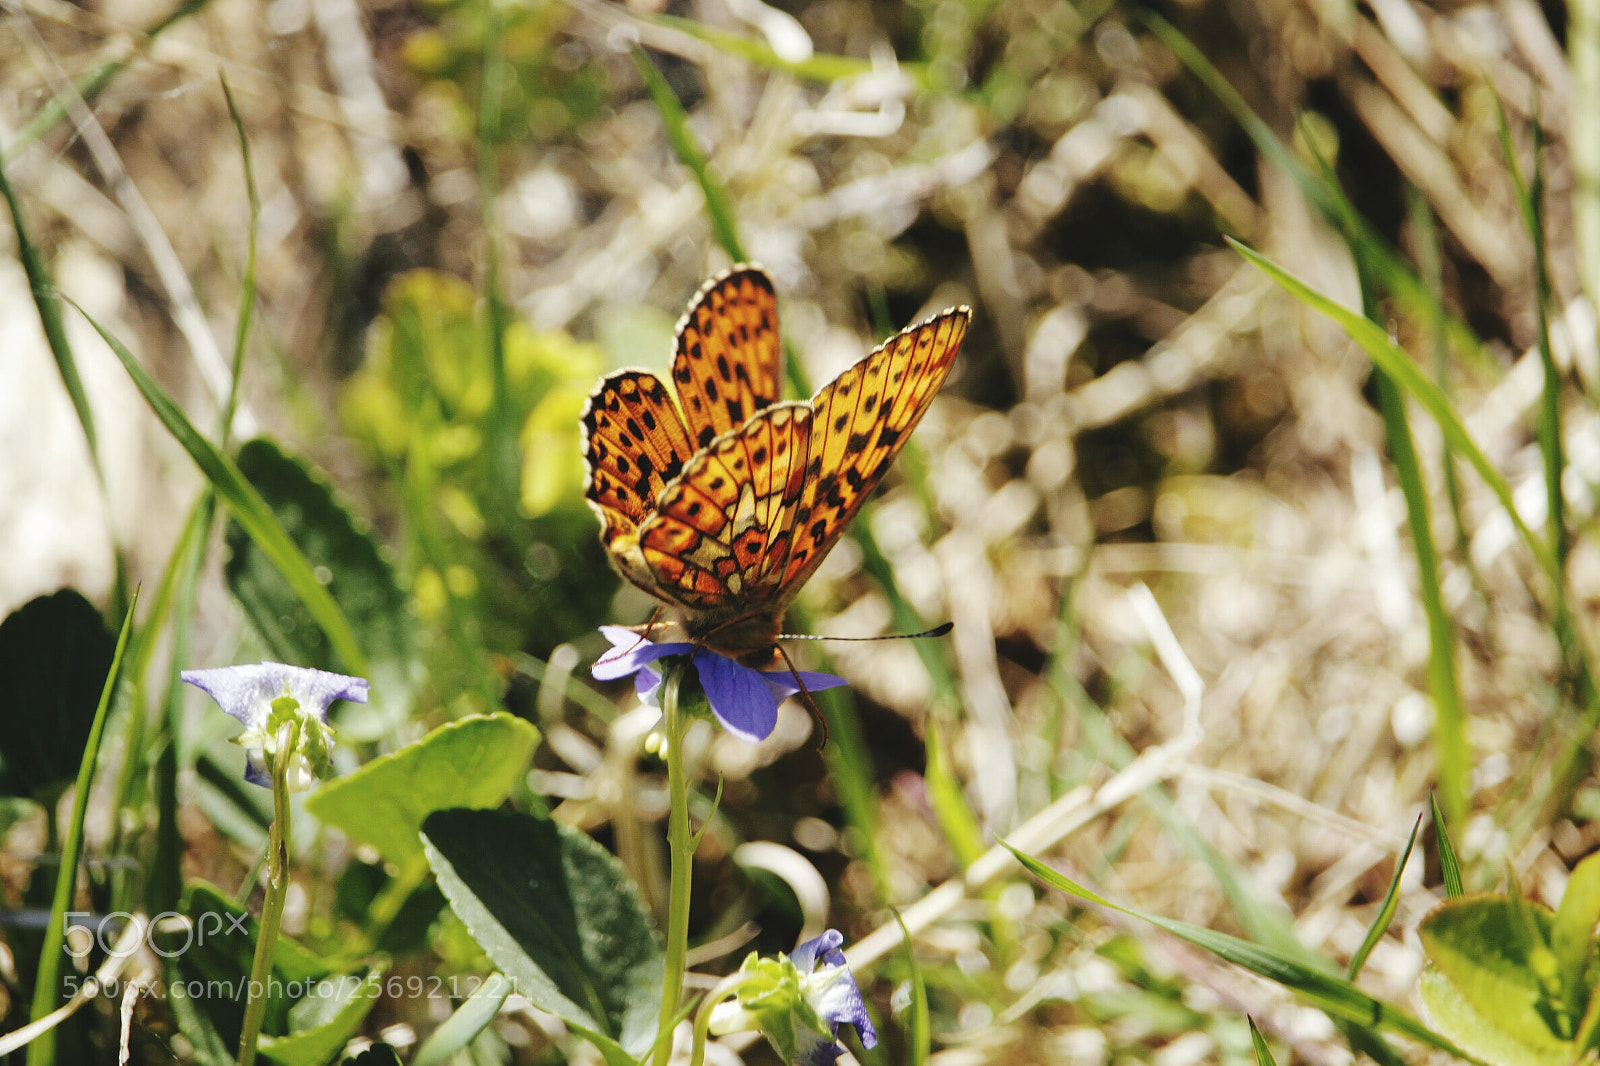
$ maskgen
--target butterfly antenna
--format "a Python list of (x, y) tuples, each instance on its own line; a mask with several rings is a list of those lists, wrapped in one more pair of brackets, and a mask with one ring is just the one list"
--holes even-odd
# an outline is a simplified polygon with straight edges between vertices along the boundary
[(657, 606), (648, 620), (638, 631), (638, 640), (627, 649), (629, 653), (635, 650), (642, 644), (648, 641), (652, 630), (655, 626), (664, 607)]
[(780, 644), (777, 649), (794, 679), (803, 702), (821, 730), (821, 737), (815, 749), (818, 753), (824, 752), (829, 739), (829, 727), (814, 698), (806, 686), (800, 673), (796, 668), (786, 649)]
[(866, 637), (831, 636), (808, 634), (780, 634), (777, 640), (843, 641), (860, 642), (907, 639), (918, 639), (939, 637), (948, 634), (953, 628), (953, 622), (946, 622), (940, 625), (924, 631), (908, 634), (894, 634)]

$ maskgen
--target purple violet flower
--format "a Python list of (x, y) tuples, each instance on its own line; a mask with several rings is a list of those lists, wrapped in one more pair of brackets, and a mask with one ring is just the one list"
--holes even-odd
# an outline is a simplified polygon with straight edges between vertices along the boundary
[(293, 717), (301, 722), (300, 737), (289, 768), (289, 786), (292, 791), (304, 790), (326, 767), (333, 734), (326, 724), (330, 705), (337, 700), (367, 703), (370, 683), (365, 679), (272, 662), (183, 671), (180, 679), (208, 693), (223, 711), (243, 724), (246, 730), (233, 740), (247, 750), (246, 782), (266, 787), (273, 787), (266, 754), (277, 755), (278, 729)]
[[(636, 690), (644, 701), (653, 705), (662, 677), (654, 662), (666, 656), (678, 655), (690, 657), (714, 715), (729, 732), (749, 742), (761, 741), (771, 733), (777, 721), (777, 709), (782, 700), (801, 691), (790, 670), (758, 671), (694, 643), (655, 643), (630, 630), (615, 626), (603, 626), (600, 631), (615, 647), (593, 665), (592, 674), (597, 680), (608, 681), (634, 676)], [(845, 685), (845, 679), (825, 673), (799, 672), (807, 690), (815, 691)]]
[(838, 930), (828, 929), (819, 936), (797, 946), (790, 958), (801, 975), (802, 989), (810, 1005), (830, 1028), (830, 1039), (803, 1026), (796, 1028), (796, 1062), (805, 1066), (831, 1066), (843, 1051), (836, 1040), (840, 1023), (855, 1026), (863, 1047), (870, 1049), (877, 1045), (877, 1037), (856, 982), (841, 950), (843, 935)]
[(843, 1052), (837, 1036), (841, 1024), (854, 1025), (865, 1049), (876, 1047), (877, 1038), (855, 980), (840, 949), (843, 939), (841, 932), (831, 929), (797, 947), (790, 955), (765, 958), (751, 952), (739, 970), (744, 979), (737, 991), (737, 998), (714, 1005), (709, 1022), (709, 1032), (720, 1035), (749, 1030), (761, 1031), (784, 1061), (795, 1066), (832, 1066)]

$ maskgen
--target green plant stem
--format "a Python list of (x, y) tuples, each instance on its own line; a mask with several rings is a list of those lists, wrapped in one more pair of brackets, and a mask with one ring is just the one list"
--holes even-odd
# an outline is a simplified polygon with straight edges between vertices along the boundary
[(279, 729), (277, 754), (272, 761), (274, 807), (274, 818), (270, 831), (267, 887), (251, 972), (247, 1003), (240, 1037), (239, 1066), (253, 1066), (267, 1001), (267, 986), (289, 881), (289, 857), (290, 811), (287, 775), (298, 734), (298, 726), (290, 722)]
[(666, 1066), (671, 1054), (673, 1029), (681, 999), (686, 962), (693, 850), (689, 829), (687, 781), (682, 742), (686, 729), (685, 716), (680, 713), (679, 691), (684, 667), (676, 666), (666, 672), (659, 692), (663, 713), (670, 802), (668, 837), (671, 867), (668, 918), (665, 933), (664, 976), (660, 1017), (651, 1066)]
[(693, 1039), (689, 1066), (703, 1066), (711, 1016), (716, 1005), (734, 994), (738, 988), (753, 979), (753, 975), (741, 972), (737, 972), (726, 977), (710, 991), (702, 1001), (697, 1011), (693, 1032)]

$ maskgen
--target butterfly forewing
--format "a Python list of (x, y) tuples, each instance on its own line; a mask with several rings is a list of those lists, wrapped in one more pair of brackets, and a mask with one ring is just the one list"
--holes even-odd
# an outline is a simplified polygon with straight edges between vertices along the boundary
[(947, 376), (970, 321), (970, 310), (958, 307), (905, 330), (822, 389), (813, 400), (814, 436), (802, 499), (793, 516), (793, 539), (776, 583), (780, 596), (790, 597), (819, 564), (889, 468)]
[(778, 400), (781, 389), (781, 349), (778, 330), (776, 297), (769, 277), (758, 267), (740, 266), (712, 280), (695, 296), (678, 327), (672, 376), (695, 447), (704, 447), (718, 436), (743, 424), (752, 415)]

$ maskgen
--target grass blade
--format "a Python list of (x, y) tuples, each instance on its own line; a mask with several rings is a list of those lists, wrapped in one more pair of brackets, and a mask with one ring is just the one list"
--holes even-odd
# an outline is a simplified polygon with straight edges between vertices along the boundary
[(1392, 378), (1379, 368), (1374, 374), (1391, 457), (1406, 505), (1407, 521), (1418, 568), (1419, 594), (1428, 623), (1429, 639), (1427, 682), (1434, 709), (1434, 740), (1438, 761), (1438, 781), (1446, 809), (1455, 820), (1463, 819), (1467, 811), (1471, 755), (1466, 733), (1466, 718), (1457, 682), (1454, 649), (1454, 627), (1442, 596), (1438, 557), (1433, 538), (1427, 491), (1406, 415), (1404, 399)]
[(931, 1022), (925, 983), (921, 969), (915, 957), (913, 940), (898, 910), (891, 907), (891, 912), (900, 928), (904, 937), (906, 956), (911, 983), (910, 1019), (907, 1028), (907, 1043), (910, 1050), (910, 1066), (925, 1066), (931, 1051)]
[(687, 124), (687, 116), (679, 99), (644, 51), (636, 48), (633, 54), (636, 65), (663, 122), (667, 136), (681, 162), (690, 168), (702, 190), (716, 239), (727, 254), (736, 262), (743, 262), (747, 259), (738, 236), (731, 200), (722, 184), (710, 170), (707, 160), (696, 144)]
[(1380, 326), (1329, 299), (1262, 254), (1230, 238), (1227, 242), (1289, 293), (1316, 310), (1335, 320), (1369, 357), (1436, 421), (1447, 442), (1470, 464), (1498, 500), (1541, 569), (1556, 587), (1554, 594), (1561, 598), (1560, 570), (1547, 545), (1530, 530), (1516, 508), (1510, 485), (1473, 441), (1450, 401), (1432, 380), (1423, 375), (1409, 356), (1395, 345)]
[[(1471, 754), (1466, 734), (1466, 714), (1460, 699), (1454, 655), (1454, 626), (1442, 597), (1438, 555), (1433, 537), (1428, 494), (1409, 424), (1404, 398), (1388, 372), (1375, 367), (1374, 377), (1392, 463), (1403, 495), (1419, 576), (1419, 596), (1424, 608), (1429, 630), (1428, 689), (1435, 709), (1434, 734), (1440, 788), (1447, 813), (1455, 820), (1464, 820), (1467, 810)], [(1382, 325), (1371, 264), (1352, 249), (1367, 320)], [(1319, 155), (1316, 160), (1328, 185), (1335, 183), (1331, 169)]]
[[(84, 825), (91, 788), (105, 727), (122, 673), (122, 663), (132, 629), (138, 594), (135, 590), (123, 621), (115, 652), (105, 682), (77, 775), (71, 817), (63, 843), (49, 922), (46, 927), (32, 1003), (31, 1018), (37, 1020), (53, 1011), (60, 1000), (58, 984), (65, 932), (65, 916), (72, 904), (83, 843)], [(27, 1066), (43, 1066), (55, 1061), (55, 1034), (52, 1030), (40, 1035), (28, 1046)]]
[(467, 1047), (494, 1018), (511, 993), (512, 983), (500, 973), (490, 973), (483, 982), (423, 1043), (412, 1060), (412, 1066), (441, 1066), (459, 1051)]
[(1445, 818), (1434, 796), (1430, 795), (1430, 806), (1433, 825), (1435, 832), (1443, 882), (1448, 899), (1458, 899), (1465, 893), (1458, 859), (1449, 835)]
[(47, 342), (86, 439), (91, 464), (104, 506), (108, 538), (113, 547), (114, 565), (113, 599), (108, 613), (125, 612), (129, 599), (126, 561), (116, 532), (110, 525), (112, 510), (99, 454), (97, 434), (92, 412), (65, 328), (57, 290), (37, 246), (31, 240), (20, 204), (2, 162), (0, 165), (0, 197), (4, 198), (11, 213), (18, 252)]
[(1347, 976), (1354, 982), (1374, 947), (1381, 939), (1397, 909), (1400, 882), (1416, 840), (1423, 816), (1419, 813), (1405, 848), (1396, 865), (1394, 874), (1378, 913), (1368, 930), (1362, 943), (1353, 956), (1347, 970)]
[(231, 89), (224, 74), (220, 79), (229, 114), (239, 142), (249, 209), (248, 241), (245, 267), (241, 281), (240, 303), (231, 362), (231, 385), (221, 418), (220, 431), (221, 447), (226, 451), (237, 406), (242, 363), (255, 308), (257, 254), (260, 205), (258, 190), (254, 175), (249, 141)]
[[(210, 526), (210, 492), (204, 492), (191, 511), (157, 585), (155, 596), (142, 624), (138, 626), (129, 646), (126, 671), (133, 693), (121, 736), (122, 761), (112, 798), (111, 809), (120, 813), (128, 804), (139, 775), (147, 768), (145, 732), (147, 724), (146, 675), (160, 639), (168, 633), (167, 619), (178, 601), (180, 590), (190, 588), (197, 567), (201, 545)], [(114, 821), (110, 853), (117, 854), (122, 850), (123, 820), (119, 815)], [(117, 876), (112, 905), (119, 907), (131, 906), (122, 877)], [(181, 659), (175, 655), (173, 671)]]
[(118, 339), (79, 308), (124, 366), (154, 412), (197, 465), (217, 495), (245, 531), (289, 582), (326, 634), (333, 649), (353, 675), (366, 676), (369, 670), (366, 656), (341, 609), (315, 575), (302, 552), (284, 530), (264, 500), (230, 458), (199, 434), (183, 413)]
[(1427, 322), (1442, 321), (1451, 346), (1484, 367), (1496, 366), (1471, 328), (1443, 307), (1436, 294), (1415, 275), (1397, 252), (1362, 218), (1335, 182), (1320, 180), (1302, 164), (1291, 149), (1262, 121), (1216, 67), (1172, 25), (1148, 10), (1142, 13), (1149, 28), (1212, 93), (1251, 139), (1258, 151), (1293, 180), (1302, 193), (1340, 233), (1359, 259), (1366, 260), (1392, 296), (1411, 314)]
[(1314, 968), (1275, 951), (1223, 933), (1115, 904), (1079, 885), (1036, 858), (1004, 844), (1028, 870), (1045, 883), (1065, 893), (1157, 926), (1192, 944), (1290, 989), (1337, 1018), (1396, 1033), (1473, 1063), (1480, 1062), (1405, 1012), (1392, 1008), (1356, 988), (1345, 979)]
[[(0, 154), (0, 160), (10, 162), (68, 115), (70, 105), (62, 95), (56, 95), (41, 107), (27, 123), (21, 127), (13, 144)], [(132, 62), (138, 53), (101, 63), (79, 77), (74, 87), (77, 96), (87, 103), (94, 101)], [(146, 49), (170, 27), (208, 6), (209, 0), (185, 0), (179, 6), (145, 30), (141, 43)]]
[(92, 413), (64, 326), (64, 321), (54, 285), (37, 247), (31, 240), (22, 210), (4, 167), (0, 164), (0, 191), (10, 210), (20, 258), (51, 351), (86, 438), (96, 474), (104, 484), (99, 458), (97, 436)]
[(957, 868), (963, 872), (987, 850), (978, 820), (961, 786), (945, 744), (938, 718), (931, 715), (927, 720), (925, 743), (926, 757), (924, 778), (935, 819), (955, 860)]
[(1532, 156), (1534, 168), (1531, 185), (1525, 181), (1516, 155), (1508, 123), (1498, 94), (1494, 94), (1499, 137), (1521, 216), (1533, 249), (1534, 297), (1537, 334), (1542, 374), (1542, 385), (1537, 434), (1543, 462), (1547, 501), (1547, 534), (1558, 564), (1565, 568), (1569, 543), (1564, 517), (1564, 501), (1561, 484), (1564, 461), (1561, 434), (1560, 404), (1561, 376), (1553, 359), (1548, 320), (1551, 293), (1543, 215), (1542, 129), (1536, 112), (1529, 126), (1533, 137)]
[(1253, 1045), (1258, 1066), (1276, 1066), (1276, 1062), (1261, 1032), (1252, 1018), (1247, 1018)]
[(1447, 443), (1470, 464), (1501, 505), (1531, 555), (1548, 580), (1553, 627), (1578, 701), (1584, 706), (1584, 726), (1567, 744), (1551, 774), (1547, 809), (1564, 806), (1565, 798), (1581, 779), (1589, 762), (1588, 738), (1600, 721), (1600, 692), (1595, 689), (1591, 659), (1582, 631), (1575, 625), (1567, 600), (1562, 561), (1548, 543), (1532, 532), (1516, 508), (1510, 485), (1473, 441), (1448, 398), (1387, 335), (1381, 327), (1310, 288), (1304, 281), (1238, 241), (1227, 238), (1229, 244), (1297, 299), (1335, 320), (1372, 360), (1433, 417)]
[[(1407, 184), (1408, 221), (1412, 231), (1423, 283), (1433, 292), (1442, 292), (1442, 256), (1434, 213), (1423, 195), (1414, 186)], [(1441, 465), (1454, 529), (1456, 554), (1463, 564), (1470, 566), (1470, 554), (1465, 525), (1462, 516), (1462, 501), (1453, 448), (1446, 444), (1442, 450)], [(1449, 396), (1450, 363), (1449, 350), (1441, 306), (1429, 322), (1433, 352), (1434, 377), (1442, 392)]]

